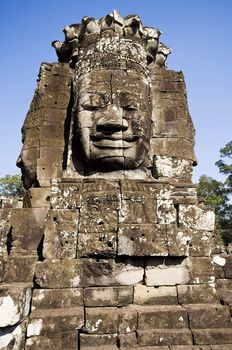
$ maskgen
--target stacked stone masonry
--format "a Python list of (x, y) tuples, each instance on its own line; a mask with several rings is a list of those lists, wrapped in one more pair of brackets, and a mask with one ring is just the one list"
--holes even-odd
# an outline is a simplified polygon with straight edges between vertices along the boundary
[[(60, 62), (42, 64), (37, 88), (23, 127), (23, 148), (17, 164), (22, 168), (22, 177), (26, 191), (23, 201), (23, 208), (0, 208), (0, 350), (114, 350), (118, 349), (143, 350), (232, 350), (232, 257), (221, 244), (214, 230), (214, 213), (202, 205), (197, 198), (196, 187), (191, 181), (192, 167), (197, 164), (194, 149), (194, 129), (188, 110), (183, 73), (165, 69), (169, 49), (159, 42), (160, 30), (142, 26), (139, 16), (121, 17), (116, 11), (99, 20), (85, 16), (81, 25), (65, 26), (65, 42), (53, 42)], [(112, 101), (106, 106), (95, 106), (99, 98)], [(153, 106), (149, 118), (145, 117), (149, 103)], [(133, 124), (138, 108), (142, 116)], [(116, 120), (115, 113), (122, 113), (121, 120)], [(137, 99), (141, 102), (136, 108), (132, 103)], [(124, 105), (126, 99), (132, 101), (129, 107)], [(91, 123), (96, 115), (96, 125)], [(119, 47), (123, 51), (117, 57)], [(131, 126), (134, 132), (128, 135)], [(96, 126), (97, 133), (91, 134)]]

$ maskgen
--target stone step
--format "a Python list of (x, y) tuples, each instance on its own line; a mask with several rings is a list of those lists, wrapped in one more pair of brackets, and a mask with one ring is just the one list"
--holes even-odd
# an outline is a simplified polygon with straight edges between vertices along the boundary
[[(227, 348), (226, 346), (231, 347), (232, 341), (232, 329), (226, 328), (217, 328), (213, 329), (192, 329), (192, 331), (194, 339), (195, 344), (212, 344), (211, 347), (212, 349), (212, 345), (216, 345), (218, 346), (220, 345), (225, 347), (225, 350), (229, 350), (231, 348)], [(217, 350), (217, 347), (213, 349), (213, 350)], [(222, 350), (220, 348), (220, 347), (218, 349)], [(223, 347), (221, 348), (224, 350)]]
[(184, 305), (185, 309), (186, 309), (189, 316), (190, 324), (190, 328), (196, 329), (225, 328), (232, 328), (232, 321), (230, 315), (228, 306), (224, 306), (219, 304), (193, 304), (191, 305)]
[(178, 302), (181, 304), (195, 304), (204, 303), (202, 304), (209, 303), (219, 303), (220, 299), (214, 284), (210, 284), (206, 283), (208, 284), (190, 285), (178, 285), (177, 288), (178, 298)]
[(80, 344), (80, 348), (93, 347), (98, 348), (104, 346), (104, 347), (108, 346), (108, 347), (112, 346), (116, 346), (118, 337), (117, 333), (113, 334), (90, 334), (80, 333), (79, 338)]
[(46, 336), (35, 336), (31, 337), (26, 340), (25, 350), (43, 350), (47, 349), (52, 350), (63, 350), (67, 349), (70, 350), (74, 350), (78, 349), (78, 343), (77, 332), (61, 332), (52, 336), (44, 335)]
[(32, 311), (46, 309), (55, 309), (74, 308), (78, 306), (83, 306), (83, 288), (67, 288), (65, 289), (36, 289), (33, 291), (32, 304)]
[(192, 345), (193, 343), (193, 339), (192, 334), (189, 329), (152, 329), (148, 330), (138, 330), (138, 345), (141, 346), (151, 346), (172, 345), (179, 345), (177, 344), (186, 345)]
[(138, 313), (138, 329), (142, 330), (159, 329), (177, 329), (188, 328), (188, 316), (186, 311), (183, 307), (175, 305), (153, 305), (151, 306), (137, 306), (136, 309)]
[(30, 319), (28, 324), (27, 333), (27, 337), (50, 335), (57, 333), (59, 333), (71, 331), (75, 331), (83, 327), (84, 323), (84, 307), (73, 307), (75, 308), (55, 309), (42, 309), (31, 312)]
[(191, 346), (187, 345), (188, 346), (182, 345), (179, 345), (175, 346), (170, 346), (169, 349), (172, 350), (211, 350), (210, 346), (206, 345), (201, 346), (195, 345), (189, 345)]
[(178, 304), (177, 297), (177, 290), (175, 286), (170, 286), (152, 287), (148, 287), (144, 285), (138, 285), (134, 287), (134, 303), (140, 305), (167, 305)]
[[(118, 347), (113, 345), (114, 346), (101, 346), (99, 347), (98, 345), (97, 350), (119, 350), (119, 348)], [(87, 346), (88, 347), (83, 346), (85, 347), (81, 347), (81, 349), (88, 350), (96, 350), (96, 346), (89, 346), (91, 347)]]

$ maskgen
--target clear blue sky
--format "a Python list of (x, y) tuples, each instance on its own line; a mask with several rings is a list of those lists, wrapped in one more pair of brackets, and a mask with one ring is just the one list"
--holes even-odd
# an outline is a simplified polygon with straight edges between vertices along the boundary
[(116, 9), (124, 16), (133, 13), (140, 15), (144, 25), (151, 26), (162, 30), (162, 41), (174, 50), (169, 57), (168, 64), (169, 69), (180, 70), (184, 72), (187, 86), (189, 106), (197, 133), (196, 142), (196, 152), (199, 164), (194, 171), (194, 181), (196, 182), (201, 174), (206, 174), (217, 179), (222, 179), (214, 163), (219, 159), (219, 149), (232, 139), (232, 94), (231, 90), (232, 80), (232, 0), (137, 0), (87, 0), (83, 1), (73, 0), (1, 0), (0, 5), (1, 50), (0, 63), (1, 91), (0, 98), (1, 139), (0, 164), (0, 176), (19, 172), (14, 163), (21, 148), (21, 135), (20, 130), (34, 92), (39, 67), (41, 62), (56, 62), (55, 50), (49, 45), (54, 39), (64, 40), (62, 29), (65, 25), (80, 22), (83, 16), (87, 15), (98, 18)]

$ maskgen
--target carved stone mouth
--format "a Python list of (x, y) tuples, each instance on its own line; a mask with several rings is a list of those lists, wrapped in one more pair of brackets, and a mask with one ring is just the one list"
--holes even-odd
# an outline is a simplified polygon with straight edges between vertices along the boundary
[(108, 133), (104, 133), (100, 132), (93, 135), (91, 135), (91, 140), (92, 140), (95, 147), (102, 148), (103, 148), (126, 149), (134, 146), (136, 142), (140, 137), (136, 135), (134, 135), (127, 133), (122, 132)]
[(104, 140), (116, 141), (127, 142), (133, 142), (137, 141), (140, 137), (141, 136), (126, 133), (118, 132), (114, 133), (98, 133), (91, 135), (91, 138), (93, 142), (98, 142)]
[(128, 141), (130, 142), (121, 139), (117, 140), (111, 139), (101, 139), (101, 140), (93, 142), (94, 146), (98, 147), (99, 148), (111, 148), (124, 149), (133, 147), (135, 145), (136, 141)]

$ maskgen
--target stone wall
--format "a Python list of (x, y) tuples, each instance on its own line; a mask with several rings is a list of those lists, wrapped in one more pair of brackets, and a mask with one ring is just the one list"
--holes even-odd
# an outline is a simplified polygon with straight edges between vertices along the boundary
[(28, 191), (26, 203), (31, 208), (15, 209), (0, 209), (5, 224), (1, 234), (1, 254), (4, 267), (1, 273), (1, 340), (0, 345), (2, 349), (97, 349), (168, 349), (230, 349), (232, 338), (230, 311), (231, 297), (231, 256), (222, 254), (214, 233), (214, 214), (198, 204), (195, 187), (186, 183), (175, 187), (167, 182), (85, 180), (71, 183), (54, 183), (49, 192), (47, 188), (36, 188)]
[(42, 64), (37, 88), (23, 126), (23, 146), (18, 162), (26, 191), (23, 201), (23, 208), (0, 208), (0, 349), (9, 350), (95, 350), (114, 350), (118, 349), (143, 350), (232, 350), (231, 306), (232, 302), (232, 255), (221, 246), (214, 229), (214, 213), (197, 201), (196, 186), (191, 182), (192, 166), (197, 165), (194, 150), (195, 131), (189, 114), (183, 73), (165, 70), (169, 49), (159, 42), (160, 30), (143, 26), (138, 16), (133, 15), (123, 18), (115, 11), (99, 20), (84, 16), (82, 23), (64, 27), (65, 41), (53, 43), (57, 51), (59, 62)]

